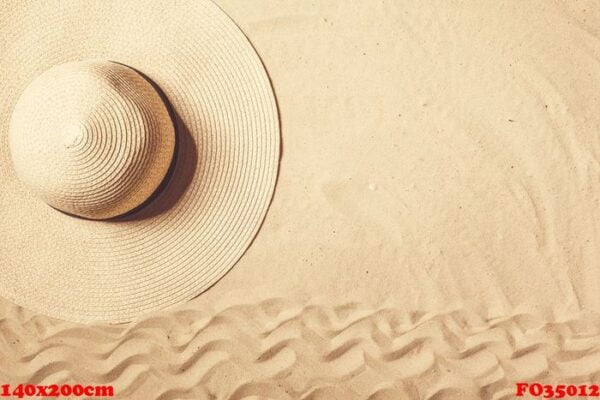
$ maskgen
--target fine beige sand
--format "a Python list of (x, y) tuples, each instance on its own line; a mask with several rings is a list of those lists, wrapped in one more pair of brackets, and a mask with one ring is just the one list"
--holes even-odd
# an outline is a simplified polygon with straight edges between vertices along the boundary
[(307, 400), (356, 399), (514, 399), (515, 382), (596, 383), (600, 380), (600, 318), (582, 314), (557, 322), (550, 322), (536, 315), (519, 313), (488, 319), (464, 310), (435, 313), (407, 313), (391, 308), (372, 309), (356, 304), (341, 304), (334, 308), (279, 299), (256, 302), (218, 310), (195, 301), (127, 325), (85, 326), (54, 320), (2, 303), (0, 376), (4, 382), (46, 385), (64, 382), (114, 386), (117, 399), (303, 399)]
[(600, 383), (600, 233), (600, 40), (600, 11), (593, 1), (369, 1), (221, 0), (217, 3), (239, 24), (261, 56), (270, 75), (279, 104), (283, 144), (279, 178), (273, 202), (259, 234), (241, 261), (211, 289), (192, 302), (121, 325), (88, 326), (48, 319), (5, 302), (0, 303), (0, 382), (46, 384), (64, 382), (114, 385), (118, 399), (478, 399), (513, 399), (515, 381), (554, 383)]

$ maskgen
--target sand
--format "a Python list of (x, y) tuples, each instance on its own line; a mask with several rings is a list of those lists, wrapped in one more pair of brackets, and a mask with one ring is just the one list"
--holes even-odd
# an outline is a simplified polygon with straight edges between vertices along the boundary
[(523, 1), (454, 2), (450, 1), (261, 1), (223, 0), (217, 2), (241, 26), (261, 56), (269, 72), (279, 103), (283, 143), (280, 173), (274, 199), (260, 233), (241, 261), (209, 291), (189, 303), (120, 326), (88, 326), (47, 319), (5, 302), (0, 303), (0, 382), (47, 384), (61, 382), (113, 384), (118, 398), (347, 399), (384, 399), (513, 398), (515, 381), (554, 383), (600, 383), (600, 313), (599, 172), (600, 14), (593, 2)]
[(126, 325), (86, 326), (53, 320), (2, 303), (2, 357), (0, 361), (0, 375), (5, 382), (29, 382), (39, 386), (67, 382), (114, 386), (118, 399), (386, 399), (514, 399), (515, 381), (575, 383), (596, 382), (600, 379), (600, 319), (581, 314), (559, 322), (550, 322), (536, 315), (522, 313), (488, 319), (464, 310), (440, 313), (407, 313), (391, 308), (372, 309), (356, 304), (342, 304), (334, 308), (279, 299), (273, 299), (257, 303), (250, 303), (219, 310), (194, 302)]

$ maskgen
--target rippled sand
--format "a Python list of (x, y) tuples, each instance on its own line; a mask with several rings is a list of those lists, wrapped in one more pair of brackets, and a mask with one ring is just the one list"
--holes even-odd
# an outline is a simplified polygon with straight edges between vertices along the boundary
[(405, 313), (393, 308), (371, 309), (358, 304), (346, 304), (333, 308), (272, 299), (256, 304), (240, 305), (221, 310), (212, 309), (193, 302), (166, 313), (149, 317), (127, 325), (105, 326), (81, 326), (49, 319), (3, 303), (0, 330), (3, 339), (0, 375), (4, 382), (23, 382), (44, 385), (66, 382), (113, 386), (117, 398), (130, 399), (410, 399), (514, 399), (515, 382), (594, 383), (600, 379), (600, 319), (582, 315), (559, 321), (548, 321), (532, 314), (517, 313), (487, 320), (464, 310), (451, 310), (441, 313)]

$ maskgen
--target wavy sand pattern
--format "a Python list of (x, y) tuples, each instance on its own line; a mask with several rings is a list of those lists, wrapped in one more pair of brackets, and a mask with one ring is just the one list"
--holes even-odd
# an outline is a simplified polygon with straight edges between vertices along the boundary
[(272, 299), (261, 303), (235, 306), (217, 312), (190, 304), (178, 309), (147, 317), (131, 324), (86, 326), (45, 318), (2, 301), (0, 328), (0, 378), (2, 382), (44, 384), (67, 382), (114, 386), (118, 398), (143, 399), (427, 399), (471, 398), (502, 399), (513, 398), (515, 381), (577, 383), (600, 382), (600, 317), (579, 316), (552, 323), (532, 315), (520, 314), (488, 320), (460, 310), (437, 314), (418, 313), (408, 314), (392, 309), (375, 310), (352, 304), (331, 308)]

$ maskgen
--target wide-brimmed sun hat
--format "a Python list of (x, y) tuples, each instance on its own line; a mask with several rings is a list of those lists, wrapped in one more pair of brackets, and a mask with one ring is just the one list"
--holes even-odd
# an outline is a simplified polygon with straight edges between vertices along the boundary
[(243, 33), (216, 5), (206, 0), (151, 1), (125, 0), (70, 1), (60, 0), (31, 1), (5, 0), (0, 13), (0, 259), (0, 295), (20, 305), (49, 316), (75, 321), (124, 322), (142, 314), (193, 298), (214, 284), (237, 262), (254, 238), (266, 213), (275, 186), (279, 157), (279, 125), (276, 105), (270, 82), (257, 54)]

